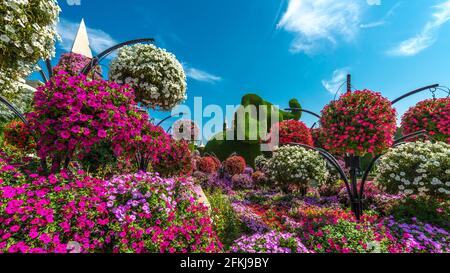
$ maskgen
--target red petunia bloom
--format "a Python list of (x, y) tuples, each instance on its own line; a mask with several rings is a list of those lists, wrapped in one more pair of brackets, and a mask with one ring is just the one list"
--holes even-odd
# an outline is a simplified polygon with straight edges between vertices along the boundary
[(344, 94), (337, 101), (333, 101), (322, 110), (321, 122), (323, 133), (324, 148), (336, 154), (349, 154), (358, 156), (362, 156), (368, 153), (378, 154), (389, 148), (393, 143), (393, 137), (396, 130), (396, 112), (390, 101), (379, 93), (368, 90), (363, 90)]
[[(431, 99), (423, 101), (412, 107), (403, 115), (401, 125), (402, 133), (406, 135), (412, 133), (422, 130), (426, 130), (433, 139), (446, 142), (450, 144), (450, 98), (441, 98), (439, 99)], [(410, 139), (408, 140), (412, 141), (415, 139)]]

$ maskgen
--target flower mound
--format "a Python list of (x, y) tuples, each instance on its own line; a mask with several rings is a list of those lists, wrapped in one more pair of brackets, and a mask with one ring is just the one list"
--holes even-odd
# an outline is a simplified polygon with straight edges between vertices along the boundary
[[(313, 141), (311, 133), (309, 129), (303, 122), (295, 120), (287, 120), (273, 125), (278, 127), (279, 137), (279, 144), (284, 145), (292, 143), (296, 143), (305, 144), (313, 147)], [(272, 129), (271, 138), (277, 138), (272, 134), (277, 131)]]
[(410, 108), (403, 116), (401, 126), (404, 135), (416, 132), (422, 130), (426, 130), (428, 133), (434, 140), (446, 142), (450, 145), (450, 98), (442, 98), (438, 99), (431, 99), (420, 102), (415, 106)]
[[(68, 243), (77, 243), (80, 247), (79, 252), (93, 252), (102, 250), (112, 241), (108, 231), (109, 215), (106, 207), (104, 181), (88, 177), (81, 177), (69, 181), (67, 174), (63, 172), (59, 176), (51, 175), (47, 177), (41, 177), (31, 174), (32, 183), (10, 183), (6, 180), (0, 187), (0, 197), (2, 201), (0, 205), (0, 223), (2, 227), (0, 231), (0, 252), (57, 252), (64, 253), (69, 251)], [(7, 171), (2, 170), (4, 176), (6, 172), (15, 172), (11, 170)]]
[[(53, 68), (53, 72), (55, 75), (62, 71), (67, 72), (71, 76), (76, 76), (80, 74), (85, 66), (91, 62), (91, 59), (83, 55), (70, 52), (72, 53), (68, 53), (62, 54), (57, 65)], [(102, 80), (101, 70), (100, 66), (97, 65), (90, 73), (89, 77), (98, 80)]]
[(193, 167), (191, 151), (189, 150), (189, 146), (187, 142), (183, 140), (179, 141), (173, 139), (169, 139), (169, 149), (164, 153), (158, 154), (158, 159), (152, 164), (153, 170), (165, 177), (184, 175), (190, 175), (192, 171)]
[(322, 123), (324, 148), (334, 153), (342, 155), (348, 153), (354, 155), (361, 156), (367, 153), (379, 154), (390, 147), (393, 143), (393, 136), (396, 130), (396, 112), (389, 100), (381, 96), (381, 94), (368, 90), (364, 90), (343, 94), (338, 101), (333, 101), (322, 110), (321, 125)]
[(320, 184), (324, 183), (328, 175), (325, 161), (320, 156), (317, 152), (309, 150), (299, 146), (286, 145), (279, 148), (274, 152), (273, 156), (270, 160), (267, 168), (268, 170), (268, 174), (272, 180), (277, 181), (285, 190), (290, 184), (301, 188), (302, 189), (306, 189), (313, 180)]
[(230, 157), (224, 161), (223, 165), (225, 172), (231, 176), (238, 174), (242, 174), (244, 172), (246, 165), (245, 159), (243, 157), (239, 156), (232, 156)]
[(428, 142), (419, 142), (407, 143), (393, 149), (383, 156), (380, 161), (376, 180), (388, 193), (402, 193), (407, 195), (418, 194), (420, 193), (435, 197), (449, 198), (450, 194), (450, 145), (443, 142), (434, 143)]
[(123, 150), (122, 146), (126, 144), (129, 139), (139, 134), (140, 130), (134, 126), (147, 116), (137, 112), (134, 101), (133, 90), (127, 86), (122, 86), (112, 82), (104, 81), (88, 81), (85, 76), (70, 77), (65, 72), (62, 72), (44, 86), (38, 88), (35, 95), (34, 104), (35, 111), (29, 115), (31, 127), (39, 135), (38, 150), (39, 157), (51, 156), (57, 165), (65, 159), (69, 159), (74, 156), (82, 157), (84, 153), (88, 153), (92, 146), (102, 141), (111, 141), (114, 151), (119, 154)]
[(197, 198), (191, 180), (179, 178), (163, 179), (154, 174), (141, 172), (133, 175), (124, 175), (113, 178), (107, 185), (109, 197), (107, 205), (117, 221), (112, 227), (119, 241), (113, 247), (113, 252), (133, 252), (137, 253), (146, 252), (218, 252), (222, 247), (212, 227), (212, 223), (206, 207), (202, 204), (197, 202)]
[(121, 84), (129, 84), (136, 90), (136, 99), (144, 104), (153, 108), (160, 108), (164, 110), (169, 110), (179, 103), (186, 99), (186, 77), (182, 66), (173, 54), (167, 52), (163, 49), (158, 48), (153, 45), (141, 44), (123, 47), (119, 52), (117, 57), (111, 62), (109, 72), (109, 78)]
[(235, 241), (235, 244), (231, 248), (231, 252), (238, 253), (310, 253), (306, 248), (295, 235), (288, 233), (283, 233), (272, 231), (265, 234), (260, 234), (258, 233), (251, 236), (244, 236)]

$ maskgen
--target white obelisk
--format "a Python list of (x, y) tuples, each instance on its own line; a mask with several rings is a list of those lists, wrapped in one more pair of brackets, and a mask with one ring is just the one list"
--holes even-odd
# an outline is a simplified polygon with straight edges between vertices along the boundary
[(77, 33), (72, 46), (71, 52), (83, 55), (87, 57), (92, 58), (92, 52), (89, 46), (89, 40), (86, 25), (85, 27), (84, 19), (82, 19), (79, 26)]

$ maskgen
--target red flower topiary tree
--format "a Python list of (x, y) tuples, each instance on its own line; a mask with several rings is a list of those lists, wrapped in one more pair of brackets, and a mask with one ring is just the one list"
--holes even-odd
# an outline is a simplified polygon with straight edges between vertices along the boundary
[(448, 96), (447, 98), (431, 99), (419, 102), (418, 104), (412, 107), (403, 115), (401, 125), (402, 133), (405, 135), (413, 133), (422, 130), (427, 130), (428, 135), (432, 136), (434, 140), (450, 143), (450, 99)]

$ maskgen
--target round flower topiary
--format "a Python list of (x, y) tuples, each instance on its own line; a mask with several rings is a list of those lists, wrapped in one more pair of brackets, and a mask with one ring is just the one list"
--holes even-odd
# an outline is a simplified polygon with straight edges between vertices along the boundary
[(443, 142), (432, 143), (428, 142), (413, 142), (404, 144), (391, 150), (381, 158), (377, 169), (378, 173), (376, 179), (377, 183), (388, 193), (401, 193), (406, 195), (419, 194), (428, 195), (434, 197), (448, 198), (450, 195), (450, 145)]
[[(404, 135), (416, 132), (422, 130), (426, 130), (427, 132), (434, 140), (446, 142), (450, 144), (450, 97), (447, 98), (431, 99), (423, 101), (412, 107), (403, 115), (401, 125), (402, 131)], [(410, 139), (412, 142), (414, 139)]]
[[(64, 71), (68, 73), (68, 75), (72, 76), (76, 76), (80, 74), (85, 66), (90, 63), (92, 59), (80, 54), (70, 52), (68, 53), (62, 54), (57, 65), (53, 68), (53, 72), (56, 76), (60, 71)], [(93, 70), (89, 73), (88, 78), (99, 80), (103, 79), (102, 78), (102, 72), (100, 66), (97, 65)]]
[(271, 180), (275, 181), (286, 191), (291, 186), (297, 186), (304, 194), (310, 184), (314, 182), (320, 185), (326, 181), (328, 174), (326, 163), (317, 152), (298, 146), (287, 145), (281, 147), (274, 151), (273, 156), (270, 160), (267, 167), (267, 173)]
[(246, 235), (236, 240), (234, 244), (231, 248), (231, 252), (238, 253), (309, 253), (308, 250), (294, 234), (271, 231), (265, 234), (256, 233), (256, 234), (249, 236)]
[(162, 49), (150, 44), (137, 44), (130, 46), (126, 46), (120, 49), (117, 57), (111, 62), (109, 72), (109, 78), (121, 84), (129, 84), (135, 89), (136, 95), (136, 100), (147, 106), (164, 110), (169, 110), (186, 99), (186, 77), (182, 66), (174, 55)]
[(54, 56), (54, 46), (56, 38), (58, 37), (56, 29), (60, 8), (55, 0), (24, 0), (20, 1), (0, 0), (0, 71), (10, 68), (16, 71), (21, 78), (31, 72), (31, 67), (41, 59), (46, 59)]
[(225, 172), (231, 176), (233, 176), (237, 174), (242, 174), (244, 171), (246, 166), (246, 162), (244, 158), (240, 156), (232, 156), (230, 157), (224, 161), (223, 165)]
[(388, 99), (381, 96), (381, 94), (368, 90), (350, 92), (341, 96), (339, 100), (332, 102), (322, 110), (321, 124), (323, 129), (323, 134), (324, 148), (335, 154), (343, 155), (348, 154), (358, 156), (362, 156), (368, 153), (379, 154), (389, 148), (393, 143), (393, 137), (396, 131), (396, 112), (391, 103)]
[[(313, 141), (311, 133), (309, 129), (303, 122), (295, 120), (287, 120), (275, 124), (274, 127), (278, 128), (272, 128), (270, 135), (272, 141), (277, 138), (279, 141), (279, 145), (284, 145), (292, 143), (299, 143), (308, 145), (313, 147)], [(275, 134), (275, 132), (278, 132), (278, 138)]]
[(196, 162), (196, 166), (198, 171), (210, 174), (214, 173), (218, 171), (218, 167), (213, 157), (209, 156), (205, 156), (207, 157), (202, 157), (197, 160)]
[(173, 125), (174, 138), (178, 140), (194, 141), (198, 140), (200, 132), (199, 128), (195, 122), (191, 120), (181, 119), (183, 120), (177, 120)]

